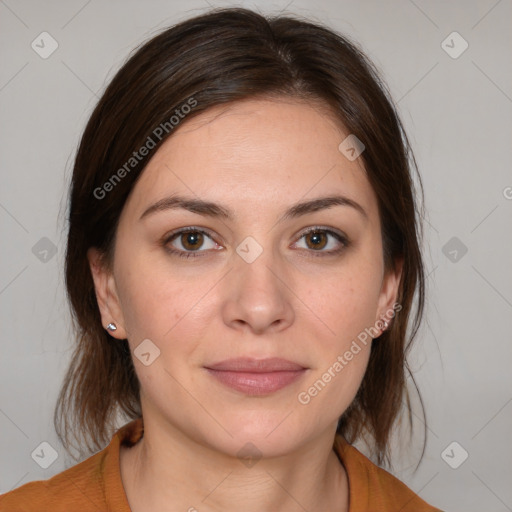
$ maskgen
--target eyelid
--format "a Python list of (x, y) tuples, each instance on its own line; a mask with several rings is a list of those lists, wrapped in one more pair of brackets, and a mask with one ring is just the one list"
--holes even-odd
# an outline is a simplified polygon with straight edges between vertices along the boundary
[(314, 225), (304, 229), (304, 230), (300, 232), (299, 238), (300, 238), (305, 235), (315, 231), (324, 231), (333, 234), (337, 235), (341, 238), (346, 239), (348, 242), (348, 237), (341, 231), (335, 228), (334, 228), (327, 226), (318, 225)]
[(163, 240), (169, 240), (174, 236), (180, 234), (190, 232), (199, 232), (205, 234), (211, 238), (215, 236), (213, 232), (207, 228), (195, 226), (187, 226), (182, 228), (178, 228), (165, 234), (163, 237)]

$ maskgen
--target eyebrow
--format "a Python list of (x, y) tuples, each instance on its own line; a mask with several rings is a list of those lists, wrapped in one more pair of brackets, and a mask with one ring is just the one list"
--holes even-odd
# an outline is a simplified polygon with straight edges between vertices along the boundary
[[(227, 220), (232, 220), (234, 216), (230, 210), (216, 203), (199, 199), (186, 197), (178, 195), (174, 195), (162, 199), (153, 204), (144, 211), (139, 220), (141, 220), (155, 213), (169, 210), (182, 209), (204, 216), (215, 217), (221, 218)], [(340, 195), (332, 195), (301, 202), (293, 205), (279, 218), (278, 222), (302, 216), (307, 214), (337, 206), (347, 206), (353, 208), (358, 212), (366, 219), (368, 219), (368, 214), (360, 204), (350, 198)]]

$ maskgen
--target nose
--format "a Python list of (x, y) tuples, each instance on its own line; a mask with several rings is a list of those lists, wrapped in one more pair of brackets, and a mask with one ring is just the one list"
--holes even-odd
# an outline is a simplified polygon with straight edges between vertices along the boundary
[(229, 327), (258, 334), (281, 331), (292, 325), (294, 318), (294, 311), (292, 301), (294, 296), (292, 279), (286, 272), (285, 266), (269, 251), (264, 250), (259, 257), (249, 263), (237, 254), (233, 254), (234, 268), (226, 277), (225, 290), (222, 311), (224, 321)]

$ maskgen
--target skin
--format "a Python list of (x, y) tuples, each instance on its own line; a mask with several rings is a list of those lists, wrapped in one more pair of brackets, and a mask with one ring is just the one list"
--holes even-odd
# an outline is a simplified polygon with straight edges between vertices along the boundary
[[(254, 99), (213, 108), (183, 123), (152, 157), (126, 203), (119, 221), (112, 272), (101, 266), (96, 248), (88, 253), (103, 323), (116, 322), (115, 338), (128, 339), (132, 353), (143, 340), (150, 339), (161, 353), (148, 367), (133, 357), (140, 384), (145, 430), (143, 439), (132, 448), (121, 448), (121, 475), (132, 511), (258, 511), (349, 510), (348, 476), (332, 449), (337, 422), (354, 398), (367, 366), (371, 341), (305, 406), (296, 398), (323, 375), (364, 329), (373, 326), (395, 302), (402, 269), (385, 274), (377, 199), (360, 160), (349, 161), (337, 148), (348, 134), (324, 110), (289, 98), (276, 100)], [(300, 379), (281, 390), (264, 396), (251, 396), (228, 388), (208, 374), (203, 366), (241, 355), (256, 358), (279, 357), (300, 363), (308, 369)], [(181, 209), (161, 211), (139, 219), (148, 206), (175, 193), (215, 202), (233, 211), (232, 220), (206, 216)], [(336, 193), (349, 197), (364, 208), (366, 217), (350, 206), (336, 206), (278, 222), (280, 215), (295, 203)], [(184, 234), (166, 244), (175, 250), (199, 253), (197, 258), (181, 258), (166, 251), (162, 239), (173, 230), (190, 226), (206, 229), (211, 233), (191, 249)], [(326, 232), (319, 249), (311, 243), (311, 236), (301, 236), (306, 228), (315, 226), (344, 233), (351, 242), (347, 247)], [(253, 263), (247, 263), (235, 250), (250, 235), (264, 250)], [(263, 456), (252, 468), (242, 464), (236, 453), (250, 441)], [(325, 254), (340, 247), (340, 254)]]

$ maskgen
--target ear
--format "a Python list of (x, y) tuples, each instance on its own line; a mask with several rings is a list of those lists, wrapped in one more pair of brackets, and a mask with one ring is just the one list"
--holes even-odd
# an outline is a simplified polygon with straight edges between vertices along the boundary
[(386, 320), (390, 325), (391, 323), (396, 311), (401, 310), (401, 305), (396, 305), (396, 302), (403, 269), (403, 256), (395, 261), (394, 267), (386, 272), (384, 276), (378, 302), (377, 317), (375, 320), (376, 325), (382, 325), (382, 320)]
[(105, 329), (108, 324), (112, 322), (116, 325), (117, 331), (107, 331), (111, 336), (120, 339), (127, 339), (127, 334), (124, 327), (125, 324), (113, 274), (106, 267), (102, 261), (101, 256), (102, 253), (96, 248), (92, 247), (87, 251), (87, 255), (94, 283), (96, 296), (101, 316), (102, 323)]

